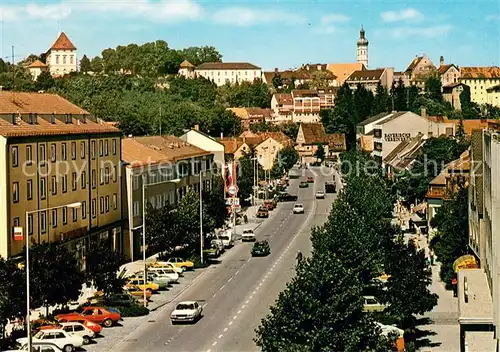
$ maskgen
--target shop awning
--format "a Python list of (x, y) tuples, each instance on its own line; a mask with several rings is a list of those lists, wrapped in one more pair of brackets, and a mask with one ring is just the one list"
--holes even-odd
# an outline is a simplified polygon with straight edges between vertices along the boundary
[(476, 258), (472, 255), (463, 255), (455, 260), (453, 264), (453, 268), (455, 273), (457, 273), (459, 269), (465, 269), (469, 268), (470, 269), (474, 269), (478, 268), (478, 264)]

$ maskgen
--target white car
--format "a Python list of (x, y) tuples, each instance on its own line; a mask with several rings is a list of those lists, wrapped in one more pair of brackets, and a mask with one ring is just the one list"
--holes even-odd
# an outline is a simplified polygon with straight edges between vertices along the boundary
[(298, 203), (294, 205), (293, 209), (293, 213), (296, 214), (302, 214), (304, 213), (304, 209), (303, 204), (299, 203)]
[(172, 324), (179, 322), (196, 322), (201, 316), (203, 310), (199, 303), (195, 301), (182, 301), (177, 305), (175, 309), (170, 316)]
[[(65, 352), (72, 352), (76, 348), (83, 347), (83, 338), (79, 336), (72, 335), (62, 329), (48, 329), (44, 330), (41, 330), (32, 337), (32, 342), (49, 342), (54, 344)], [(27, 344), (27, 337), (17, 339), (17, 342), (22, 345)]]
[(223, 241), (219, 238), (215, 238), (217, 239), (212, 239), (211, 242), (210, 242), (213, 247), (218, 248), (220, 252), (224, 252), (224, 245)]
[[(33, 342), (32, 340), (32, 349), (33, 351), (48, 352), (63, 352), (63, 350), (61, 349), (56, 345), (52, 343), (48, 342)], [(28, 351), (28, 347), (27, 343), (24, 343), (19, 349), (15, 350), (8, 350), (4, 352)]]
[(323, 191), (317, 191), (315, 195), (316, 199), (324, 199), (325, 197), (325, 192)]
[(242, 240), (243, 242), (250, 241), (254, 241), (256, 240), (254, 232), (252, 229), (244, 229), (242, 235)]
[(164, 261), (159, 261), (149, 268), (170, 268), (180, 276), (184, 273), (184, 269), (180, 268), (176, 266), (172, 263)]
[(62, 329), (63, 330), (74, 336), (79, 336), (83, 338), (83, 343), (84, 345), (89, 344), (91, 339), (95, 338), (95, 333), (87, 327), (82, 324), (83, 323), (75, 322), (65, 322), (58, 324), (61, 325)]
[(168, 283), (178, 283), (179, 279), (179, 274), (172, 269), (168, 267), (166, 268), (148, 268), (148, 275), (152, 274), (156, 275), (160, 278), (164, 278), (168, 280)]
[(234, 242), (233, 244), (232, 234), (228, 232), (227, 232), (223, 235), (219, 236), (219, 239), (223, 241), (222, 242), (225, 248), (229, 248), (229, 247), (233, 246)]

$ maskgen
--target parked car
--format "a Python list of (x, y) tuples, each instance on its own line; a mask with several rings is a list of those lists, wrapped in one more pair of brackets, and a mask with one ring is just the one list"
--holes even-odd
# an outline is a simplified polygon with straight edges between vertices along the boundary
[(265, 256), (269, 255), (271, 251), (270, 248), (269, 244), (267, 240), (262, 240), (264, 241), (259, 241), (254, 243), (251, 253), (252, 256)]
[[(144, 295), (144, 290), (142, 290), (136, 286), (132, 285), (129, 285), (124, 287), (125, 292), (129, 293), (131, 295), (139, 300), (139, 302), (143, 301)], [(149, 301), (152, 295), (152, 291), (146, 291), (146, 299)]]
[(325, 197), (325, 192), (320, 190), (321, 191), (317, 191), (315, 195), (316, 199), (324, 199)]
[(299, 188), (308, 188), (309, 185), (308, 182), (304, 181), (301, 181), (299, 185)]
[(232, 233), (228, 231), (223, 235), (219, 236), (223, 243), (225, 248), (228, 248), (233, 246), (234, 244), (234, 242), (232, 238)]
[(153, 267), (155, 268), (152, 267), (148, 268), (148, 273), (156, 273), (163, 277), (169, 278), (168, 279), (170, 283), (178, 283), (180, 275), (170, 267), (159, 268)]
[(181, 268), (176, 266), (172, 263), (164, 261), (156, 261), (158, 262), (153, 262), (150, 266), (150, 267), (161, 268), (170, 268), (174, 270), (179, 276), (183, 276), (182, 275), (185, 270)]
[[(71, 352), (75, 350), (75, 348), (79, 348), (83, 346), (83, 338), (79, 336), (72, 335), (62, 329), (58, 328), (52, 328), (54, 329), (39, 330), (32, 338), (32, 342), (49, 342), (55, 344), (57, 347), (65, 352)], [(27, 344), (27, 336), (16, 340), (21, 345)]]
[[(32, 341), (32, 350), (38, 352), (63, 352), (63, 350), (61, 349), (55, 344), (51, 342), (38, 342)], [(28, 351), (28, 343), (23, 343), (20, 348), (16, 350), (8, 350), (4, 352)]]
[(184, 271), (188, 269), (194, 269), (194, 263), (192, 262), (179, 257), (174, 257), (169, 259), (168, 258), (167, 262), (171, 263), (175, 266), (179, 268), (182, 268)]
[(269, 213), (266, 207), (260, 207), (257, 212), (257, 218), (267, 218), (269, 217)]
[(256, 240), (254, 232), (252, 229), (244, 229), (242, 235), (242, 242), (253, 241), (255, 241)]
[[(161, 276), (157, 273), (148, 271), (147, 275), (148, 281), (158, 285), (160, 291), (161, 290), (167, 289), (171, 282), (169, 278), (165, 276)], [(141, 280), (144, 276), (144, 272), (142, 271), (138, 271), (131, 277), (136, 278), (140, 278)]]
[(64, 322), (79, 321), (82, 317), (89, 321), (97, 324), (101, 324), (106, 327), (111, 327), (113, 324), (118, 322), (121, 318), (120, 314), (113, 310), (97, 306), (91, 306), (87, 307), (83, 307), (80, 311), (69, 313), (56, 315), (56, 319), (60, 322)]
[(314, 178), (312, 177), (307, 177), (307, 183), (314, 183)]
[(374, 296), (363, 296), (364, 300), (364, 304), (363, 309), (364, 312), (381, 312), (385, 310), (386, 306), (378, 301)]
[(274, 209), (275, 207), (275, 202), (273, 200), (267, 199), (269, 200), (265, 200), (263, 206), (267, 208), (270, 211)]
[(89, 344), (91, 340), (95, 337), (95, 332), (90, 329), (83, 324), (79, 322), (64, 322), (66, 323), (61, 323), (57, 325), (52, 325), (44, 326), (40, 327), (40, 330), (61, 329), (65, 331), (71, 335), (83, 337), (83, 345)]
[(220, 253), (223, 253), (224, 251), (224, 245), (223, 241), (219, 238), (215, 238), (217, 239), (212, 239), (210, 243), (212, 244), (210, 245), (217, 247)]
[(135, 287), (142, 291), (144, 290), (148, 291), (152, 293), (159, 290), (160, 289), (159, 285), (151, 281), (145, 281), (144, 278), (130, 277), (127, 282), (125, 286), (126, 287), (131, 287), (129, 286)]
[(304, 214), (304, 208), (303, 204), (299, 203), (298, 203), (294, 205), (293, 209), (293, 213), (296, 214)]
[(170, 314), (170, 318), (173, 325), (174, 324), (180, 322), (190, 322), (192, 323), (197, 321), (201, 316), (203, 309), (199, 303), (195, 301), (181, 301), (176, 307), (174, 311)]
[(92, 305), (113, 306), (132, 306), (138, 303), (138, 300), (129, 293), (125, 293), (106, 295), (100, 295), (89, 298), (87, 302)]

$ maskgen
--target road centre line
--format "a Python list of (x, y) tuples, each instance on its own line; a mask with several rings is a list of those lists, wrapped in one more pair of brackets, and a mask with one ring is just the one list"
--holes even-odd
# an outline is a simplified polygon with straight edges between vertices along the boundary
[(216, 346), (217, 345), (217, 341), (213, 341), (215, 342), (211, 345), (213, 346)]
[(223, 336), (223, 334), (220, 334), (218, 337), (218, 339), (221, 339)]

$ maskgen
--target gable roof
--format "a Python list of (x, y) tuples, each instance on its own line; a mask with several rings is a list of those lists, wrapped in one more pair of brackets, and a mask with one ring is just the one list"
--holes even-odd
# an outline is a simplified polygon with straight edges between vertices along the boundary
[(229, 137), (230, 138), (226, 137), (222, 138), (219, 138), (216, 140), (220, 143), (224, 145), (224, 153), (227, 154), (233, 154), (244, 144), (243, 142), (243, 138)]
[(318, 92), (315, 90), (308, 90), (305, 89), (301, 90), (292, 90), (292, 92), (291, 93), (293, 98), (298, 97), (318, 97)]
[(179, 67), (182, 68), (194, 68), (195, 66), (188, 61), (186, 60), (184, 60), (180, 65)]
[(494, 66), (489, 67), (460, 67), (460, 78), (462, 79), (466, 78), (467, 79), (483, 79), (500, 78), (500, 67)]
[(76, 50), (76, 48), (65, 33), (61, 32), (60, 34), (49, 50)]
[(275, 93), (274, 96), (276, 100), (279, 105), (293, 105), (293, 98), (291, 93)]
[(250, 63), (244, 62), (206, 62), (208, 63), (203, 63), (197, 66), (196, 65), (196, 70), (251, 70), (257, 70), (262, 69), (257, 66)]
[(415, 116), (419, 118), (423, 118), (422, 117), (421, 115), (418, 115), (410, 111), (404, 111), (402, 112), (395, 112), (390, 114), (385, 118), (381, 121), (378, 122), (377, 125), (381, 125), (396, 119), (397, 118), (401, 116), (410, 113), (408, 114), (412, 114)]
[(127, 163), (132, 167), (137, 167), (147, 165), (156, 164), (164, 162), (168, 162), (173, 161), (168, 156), (135, 140), (134, 138), (123, 138), (121, 144), (121, 160)]
[(28, 68), (42, 68), (49, 67), (47, 66), (49, 65), (45, 64), (39, 60), (36, 60), (33, 62), (29, 65), (28, 64)]
[(385, 70), (386, 69), (375, 69), (373, 70), (359, 70), (352, 72), (346, 80), (347, 81), (365, 81), (376, 80), (380, 80), (381, 77)]
[(423, 134), (419, 134), (412, 138), (401, 141), (386, 157), (383, 162), (397, 169), (401, 170), (406, 168), (415, 160), (426, 141), (423, 137)]
[(408, 66), (405, 71), (406, 72), (412, 72), (414, 69), (420, 62), (424, 57), (425, 56), (417, 56), (413, 58), (413, 59)]
[(162, 154), (169, 160), (176, 161), (201, 156), (210, 155), (211, 153), (188, 143), (177, 137), (173, 136), (143, 136), (141, 137), (134, 137), (130, 138), (144, 146)]
[[(498, 120), (490, 119), (487, 120), (483, 119), (464, 119), (463, 122), (464, 131), (466, 135), (471, 135), (473, 130), (478, 129), (484, 129), (488, 127), (489, 124)], [(460, 120), (456, 119), (449, 119), (444, 116), (432, 116), (427, 118), (432, 122), (441, 123), (452, 123), (456, 126), (460, 125)]]
[(378, 120), (383, 118), (389, 114), (390, 113), (384, 112), (378, 114), (368, 118), (358, 124), (357, 126), (364, 126), (374, 122)]
[(346, 151), (346, 141), (345, 134), (328, 134), (326, 135), (329, 148), (329, 152), (339, 152)]
[(346, 63), (334, 64), (336, 63), (331, 64), (327, 64), (327, 70), (328, 70), (334, 74), (337, 78), (339, 85), (342, 85), (347, 78), (352, 72), (366, 69), (364, 65), (361, 63), (357, 62), (355, 63)]
[(301, 123), (299, 127), (302, 131), (304, 138), (304, 144), (311, 144), (328, 143), (328, 138), (325, 131), (323, 124), (319, 123)]
[(453, 64), (445, 64), (447, 65), (442, 65), (437, 69), (439, 75), (445, 74), (451, 67), (455, 67), (455, 69), (459, 70), (458, 67)]
[(290, 146), (294, 143), (293, 142), (289, 137), (282, 132), (280, 131), (276, 131), (278, 132), (265, 132), (257, 133), (256, 135), (261, 141), (259, 144), (265, 141), (270, 138), (274, 139), (276, 141), (282, 145), (285, 146)]

